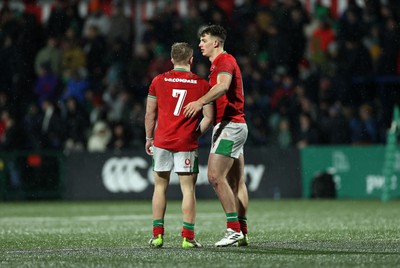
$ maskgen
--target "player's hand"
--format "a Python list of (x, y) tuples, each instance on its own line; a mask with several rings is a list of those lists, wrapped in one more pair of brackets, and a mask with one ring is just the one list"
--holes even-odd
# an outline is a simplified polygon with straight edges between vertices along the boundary
[(145, 146), (145, 150), (148, 155), (153, 155), (153, 140), (147, 140)]
[(184, 108), (184, 109), (183, 113), (186, 118), (189, 118), (194, 116), (202, 109), (202, 105), (199, 101), (195, 101), (187, 104)]

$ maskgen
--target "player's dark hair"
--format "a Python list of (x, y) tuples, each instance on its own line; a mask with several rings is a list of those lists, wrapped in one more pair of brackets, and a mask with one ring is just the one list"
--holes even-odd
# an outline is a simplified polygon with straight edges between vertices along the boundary
[(222, 26), (218, 25), (211, 25), (207, 26), (200, 31), (200, 37), (204, 36), (206, 34), (219, 38), (221, 42), (225, 42), (227, 36), (227, 32), (226, 31)]
[(175, 62), (176, 63), (187, 63), (187, 62), (193, 55), (193, 49), (189, 44), (184, 42), (179, 42), (181, 43), (174, 43), (171, 48), (171, 57)]

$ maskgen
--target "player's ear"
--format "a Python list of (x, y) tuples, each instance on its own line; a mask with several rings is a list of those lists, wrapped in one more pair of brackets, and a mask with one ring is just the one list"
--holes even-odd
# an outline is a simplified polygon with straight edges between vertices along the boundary
[(174, 60), (175, 59), (171, 58), (171, 61), (174, 66)]
[(193, 63), (194, 57), (192, 56), (189, 60), (189, 64), (192, 65)]
[(221, 41), (222, 40), (216, 37), (214, 41), (214, 47), (223, 47), (223, 42)]
[(214, 42), (214, 46), (215, 48), (219, 46), (219, 40), (216, 38), (215, 37), (213, 44)]

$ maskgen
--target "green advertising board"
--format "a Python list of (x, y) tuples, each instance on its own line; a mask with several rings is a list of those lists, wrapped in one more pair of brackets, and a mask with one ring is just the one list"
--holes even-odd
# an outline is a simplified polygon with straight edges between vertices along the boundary
[[(336, 187), (338, 198), (381, 198), (382, 194), (382, 190), (385, 184), (385, 178), (383, 174), (383, 170), (385, 158), (385, 146), (361, 146), (357, 147), (353, 146), (328, 146), (308, 147), (301, 149), (302, 181), (302, 185), (303, 197), (311, 198), (311, 185), (314, 177), (321, 172), (327, 172), (332, 174)], [(389, 179), (388, 184), (391, 198), (396, 198), (400, 197), (399, 177), (400, 175), (400, 152), (398, 147), (394, 155), (393, 168), (394, 175)]]

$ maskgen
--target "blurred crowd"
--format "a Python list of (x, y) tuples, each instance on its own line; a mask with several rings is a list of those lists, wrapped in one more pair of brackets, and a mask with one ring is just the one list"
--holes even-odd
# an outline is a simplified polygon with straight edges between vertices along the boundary
[[(5, 4), (0, 11), (0, 150), (31, 149), (47, 149), (96, 152), (141, 148), (144, 144), (144, 115), (148, 87), (153, 77), (172, 68), (169, 53), (171, 43), (184, 41), (191, 43), (195, 49), (193, 71), (207, 79), (210, 63), (197, 50), (199, 29), (206, 24), (221, 24), (229, 31), (225, 49), (235, 56), (242, 70), (246, 102), (245, 111), (249, 129), (248, 146), (266, 145), (287, 148), (321, 144), (349, 144), (356, 145), (384, 143), (392, 117), (393, 106), (399, 103), (400, 65), (400, 1), (367, 0), (362, 6), (356, 1), (348, 0), (345, 10), (339, 14), (332, 14), (332, 10), (316, 1), (311, 13), (299, 0), (276, 0), (264, 1), (250, 0), (236, 1), (233, 11), (229, 12), (220, 5), (220, 1), (187, 1), (188, 13), (185, 17), (178, 13), (175, 5), (166, 5), (143, 23), (139, 35), (134, 18), (123, 13), (124, 1), (112, 1), (112, 14), (107, 14), (99, 7), (93, 7), (84, 18), (78, 11), (78, 1), (55, 0), (48, 21), (41, 24), (33, 14), (17, 12)], [(202, 146), (209, 145), (209, 140), (205, 138), (200, 142)]]

